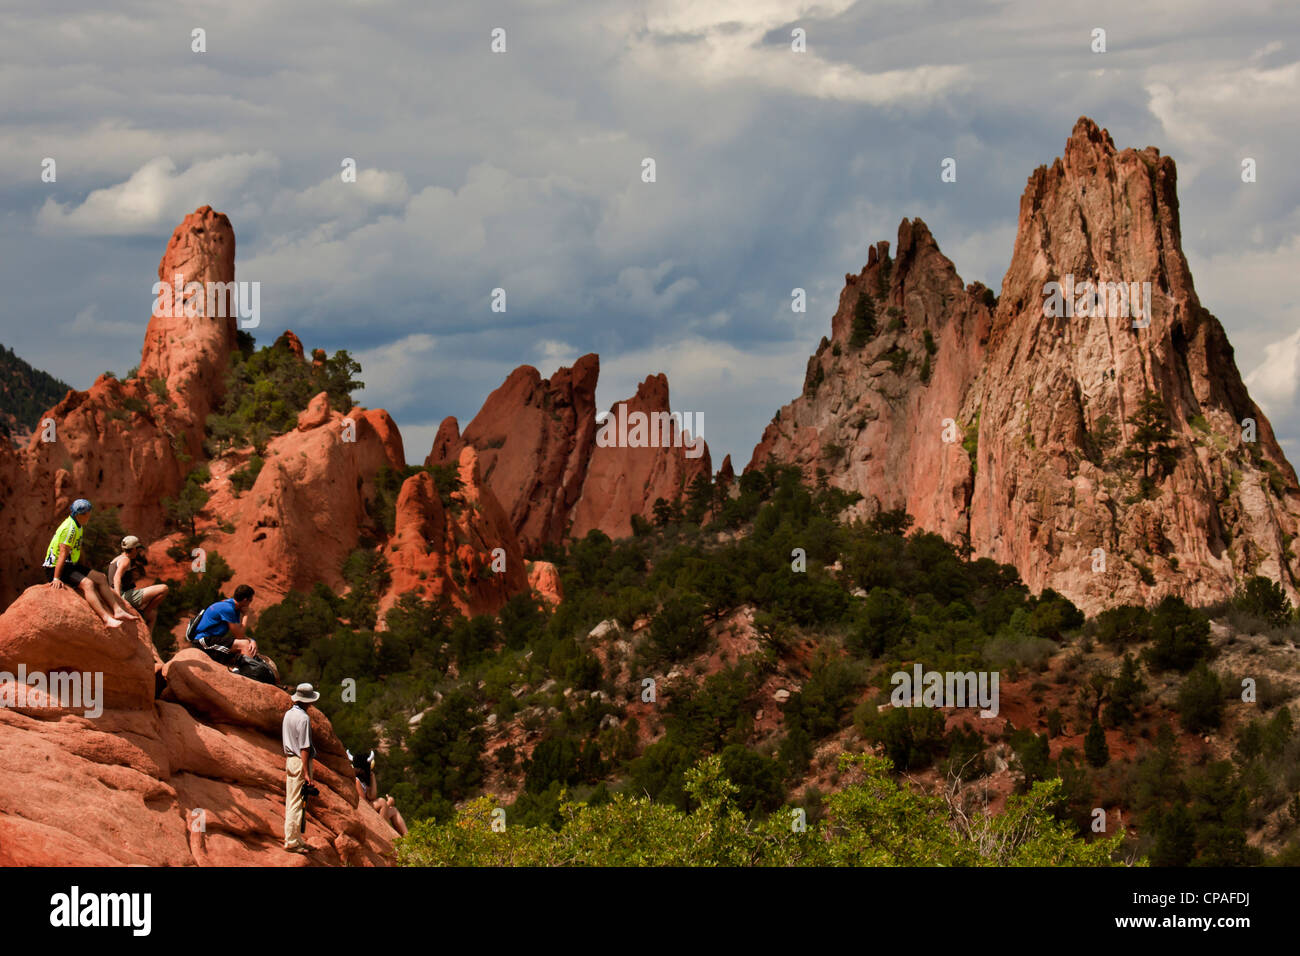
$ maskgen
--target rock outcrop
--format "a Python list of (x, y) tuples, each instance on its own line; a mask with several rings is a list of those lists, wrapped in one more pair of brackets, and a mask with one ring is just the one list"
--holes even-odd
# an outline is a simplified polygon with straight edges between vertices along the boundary
[[(557, 544), (596, 528), (614, 537), (630, 535), (632, 515), (649, 517), (657, 498), (673, 501), (683, 496), (692, 479), (712, 468), (706, 443), (688, 455), (692, 437), (683, 433), (679, 422), (672, 422), (650, 447), (600, 446), (594, 398), (599, 368), (599, 358), (592, 353), (546, 380), (531, 366), (518, 367), (490, 397), (462, 435), (454, 418), (443, 420), (425, 464), (442, 465), (453, 462), (466, 446), (477, 449), (485, 480), (507, 512), (526, 552), (535, 553), (545, 543)], [(632, 398), (616, 403), (610, 414), (643, 412), (655, 423), (670, 412), (667, 378), (661, 374), (648, 377)]]
[(103, 674), (101, 706), (88, 710), (88, 701), (32, 694), (13, 706), (0, 707), (0, 771), (7, 783), (0, 790), (0, 865), (278, 865), (383, 865), (391, 861), (394, 832), (357, 793), (346, 753), (326, 718), (314, 707), (309, 708), (318, 756), (316, 778), (322, 794), (309, 804), (306, 837), (315, 849), (307, 856), (283, 852), (284, 780), (279, 722), (292, 703), (285, 691), (231, 674), (196, 650), (182, 651), (162, 668), (165, 685), (158, 697), (153, 653), (132, 621), (117, 629), (104, 628), (84, 600), (71, 591), (34, 587), (24, 592), (0, 617), (0, 671), (50, 674), (62, 671)]
[(535, 551), (542, 543), (563, 541), (573, 508), (582, 493), (582, 485), (596, 439), (595, 392), (599, 369), (599, 357), (588, 353), (569, 368), (562, 368), (546, 380), (531, 366), (519, 366), (489, 397), (462, 435), (458, 433), (456, 418), (443, 420), (426, 464), (454, 463), (465, 446), (476, 448), (485, 480), (506, 511), (526, 551)]
[(235, 572), (236, 581), (252, 585), (273, 601), (290, 590), (309, 591), (317, 581), (341, 589), (343, 563), (373, 523), (366, 503), (375, 496), (374, 480), (381, 468), (403, 469), (404, 453), (400, 434), (387, 411), (354, 409), (345, 414), (330, 409), (326, 393), (320, 393), (299, 417), (297, 428), (269, 441), (263, 465), (251, 488), (237, 495), (229, 477), (246, 456), (233, 456), (213, 467), (206, 510), (215, 520), (204, 523), (205, 547), (219, 552)]
[[(224, 375), (235, 340), (235, 319), (209, 317), (206, 296), (193, 295), (181, 303), (179, 316), (168, 314), (149, 318), (139, 373), (128, 381), (101, 376), (88, 391), (72, 391), (44, 416), (45, 424), (34, 433), (25, 448), (15, 449), (0, 440), (0, 527), (6, 528), (8, 546), (0, 552), (0, 598), (11, 599), (22, 587), (40, 580), (39, 565), (47, 539), (75, 497), (89, 497), (98, 508), (119, 507), (122, 522), (140, 536), (156, 537), (163, 529), (162, 499), (175, 495), (184, 480), (187, 461), (201, 457), (203, 426), (208, 413), (220, 399)], [(186, 217), (174, 232), (159, 264), (159, 282), (226, 284), (234, 281), (234, 235), (227, 217), (205, 206)]]
[[(812, 477), (820, 467), (833, 485), (863, 493), (861, 509), (906, 507), (919, 527), (1013, 566), (1034, 590), (1052, 587), (1091, 612), (1113, 604), (1151, 602), (1175, 593), (1193, 602), (1220, 601), (1244, 575), (1266, 574), (1295, 596), (1296, 563), (1290, 547), (1300, 516), (1300, 489), (1264, 415), (1247, 394), (1219, 321), (1199, 304), (1181, 248), (1175, 165), (1153, 148), (1117, 150), (1108, 133), (1081, 117), (1058, 161), (1031, 176), (1022, 200), (1014, 255), (996, 300), (987, 289), (964, 287), (920, 221), (905, 221), (899, 229), (897, 262), (884, 243), (871, 250), (867, 269), (846, 279), (831, 337), (810, 361), (804, 395), (780, 411), (756, 448), (750, 468), (775, 460), (797, 463)], [(1105, 288), (1101, 301), (1086, 300), (1084, 282), (1122, 284), (1140, 294), (1150, 288), (1151, 315), (1138, 317), (1119, 297), (1117, 284)], [(1154, 392), (1160, 403), (1147, 409), (1155, 431), (1168, 431), (1145, 449), (1138, 429), (1143, 398)], [(856, 309), (861, 295), (872, 296), (877, 330)], [(1068, 313), (1052, 295), (1057, 282), (1074, 301)]]
[(582, 495), (573, 511), (570, 535), (579, 539), (595, 528), (617, 539), (632, 534), (631, 517), (640, 516), (650, 520), (657, 499), (671, 503), (684, 498), (692, 481), (699, 475), (711, 476), (710, 456), (706, 443), (696, 457), (691, 457), (689, 447), (694, 440), (670, 415), (669, 389), (666, 376), (659, 374), (647, 377), (638, 387), (636, 395), (613, 406), (609, 413), (616, 421), (625, 415), (630, 422), (637, 413), (645, 415), (651, 431), (659, 433), (649, 446), (597, 445), (592, 454), (582, 487)]
[(436, 604), (445, 604), (465, 615), (496, 613), (512, 595), (527, 592), (530, 586), (522, 550), (505, 511), (481, 477), (479, 456), (473, 447), (462, 448), (456, 462), (460, 488), (449, 492), (445, 503), (432, 475), (423, 471), (406, 479), (397, 500), (394, 532), (384, 550), (391, 569), (392, 583), (380, 601), (381, 614), (396, 603), (402, 594), (414, 593)]

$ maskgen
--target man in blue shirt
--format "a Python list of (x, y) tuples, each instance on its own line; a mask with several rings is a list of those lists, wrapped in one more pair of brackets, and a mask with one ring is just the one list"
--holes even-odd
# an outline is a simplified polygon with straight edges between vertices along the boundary
[(228, 663), (240, 655), (253, 657), (257, 655), (256, 642), (246, 636), (245, 625), (246, 613), (254, 598), (254, 589), (247, 585), (240, 585), (235, 589), (233, 597), (218, 601), (211, 605), (201, 614), (192, 639), (195, 644), (220, 663)]

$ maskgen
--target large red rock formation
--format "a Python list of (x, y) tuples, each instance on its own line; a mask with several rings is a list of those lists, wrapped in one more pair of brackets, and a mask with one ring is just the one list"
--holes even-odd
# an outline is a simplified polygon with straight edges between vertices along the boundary
[(406, 479), (397, 500), (394, 532), (384, 551), (391, 567), (392, 583), (380, 602), (381, 615), (405, 593), (415, 593), (436, 604), (447, 603), (462, 614), (496, 613), (512, 595), (529, 590), (529, 579), (519, 541), (502, 506), (480, 475), (480, 462), (475, 448), (465, 447), (457, 457), (459, 488), (451, 492), (445, 506), (431, 474), (423, 471)]
[[(74, 497), (89, 497), (98, 508), (119, 507), (123, 524), (144, 537), (161, 533), (164, 519), (158, 502), (178, 491), (190, 461), (199, 456), (205, 417), (220, 398), (223, 378), (235, 337), (234, 318), (208, 318), (206, 296), (191, 302), (196, 315), (150, 317), (138, 376), (124, 382), (103, 375), (88, 391), (72, 391), (42, 418), (52, 421), (52, 434), (40, 428), (21, 451), (0, 440), (0, 527), (6, 527), (8, 547), (0, 551), (0, 597), (11, 599), (23, 586), (39, 580), (44, 546)], [(173, 233), (159, 265), (160, 281), (229, 283), (234, 281), (234, 235), (227, 217), (205, 206), (186, 217)]]
[[(823, 468), (833, 485), (864, 493), (865, 509), (906, 507), (920, 526), (1017, 568), (1031, 588), (1054, 587), (1090, 612), (1120, 602), (1150, 602), (1172, 593), (1200, 603), (1222, 599), (1243, 575), (1264, 573), (1295, 595), (1295, 562), (1288, 545), (1297, 532), (1300, 490), (1267, 420), (1246, 392), (1221, 325), (1198, 301), (1181, 247), (1174, 162), (1154, 149), (1117, 151), (1109, 135), (1085, 117), (1077, 123), (1061, 160), (1033, 172), (1022, 200), (1015, 251), (997, 302), (980, 286), (965, 288), (921, 222), (901, 224), (896, 263), (881, 243), (860, 276), (847, 278), (829, 340), (810, 361), (804, 395), (779, 411), (755, 451), (750, 468), (771, 461), (796, 462), (811, 476)], [(1047, 316), (1051, 282), (1067, 282), (1151, 283), (1153, 316), (1142, 328), (1114, 302), (1070, 316)], [(1160, 396), (1171, 433), (1171, 469), (1143, 496), (1132, 419), (1148, 389)], [(879, 330), (862, 348), (851, 346), (854, 309), (863, 294), (872, 296)], [(1241, 441), (1245, 419), (1255, 421), (1257, 442)]]
[(655, 501), (661, 498), (670, 503), (685, 497), (689, 485), (698, 475), (711, 476), (711, 462), (706, 443), (697, 457), (690, 457), (688, 448), (695, 436), (685, 435), (676, 420), (660, 418), (670, 412), (668, 381), (662, 373), (645, 378), (632, 398), (615, 404), (609, 414), (616, 419), (640, 413), (647, 416), (647, 421), (668, 421), (668, 434), (660, 434), (657, 445), (645, 447), (597, 446), (593, 451), (582, 488), (582, 496), (574, 509), (570, 534), (579, 539), (596, 528), (612, 537), (626, 537), (632, 533), (631, 517), (637, 515), (650, 519)]
[[(478, 450), (486, 482), (507, 511), (526, 551), (535, 552), (544, 544), (582, 536), (594, 528), (616, 537), (630, 535), (632, 515), (649, 516), (658, 497), (671, 502), (682, 496), (695, 475), (711, 473), (707, 443), (692, 457), (685, 446), (693, 439), (682, 434), (679, 423), (672, 423), (668, 435), (652, 447), (599, 447), (594, 397), (600, 362), (595, 354), (585, 356), (545, 381), (532, 366), (518, 367), (490, 397), (462, 435), (454, 417), (442, 422), (426, 464), (447, 464), (469, 445)], [(610, 414), (639, 412), (655, 416), (670, 412), (667, 379), (662, 374), (648, 377), (633, 397), (615, 405)]]
[(235, 572), (235, 580), (266, 592), (265, 600), (274, 602), (290, 590), (309, 591), (318, 581), (339, 589), (343, 584), (341, 572), (344, 561), (373, 523), (366, 503), (375, 496), (374, 479), (381, 468), (403, 469), (404, 453), (400, 435), (387, 411), (354, 409), (346, 415), (330, 409), (326, 393), (320, 393), (299, 417), (298, 427), (269, 441), (263, 465), (252, 487), (237, 496), (228, 476), (247, 455), (235, 455), (213, 467), (208, 488), (211, 496), (205, 510), (212, 518), (204, 524), (205, 548), (219, 552)]
[(0, 670), (14, 675), (22, 663), (28, 674), (62, 669), (103, 673), (103, 710), (52, 706), (49, 698), (27, 697), (19, 707), (0, 707), (0, 773), (8, 784), (0, 789), (0, 865), (382, 865), (391, 861), (394, 831), (358, 796), (345, 750), (322, 713), (310, 707), (321, 796), (310, 803), (306, 836), (315, 849), (308, 857), (283, 852), (284, 776), (279, 724), (291, 701), (285, 691), (231, 674), (194, 649), (181, 652), (165, 666), (166, 687), (156, 699), (153, 654), (132, 621), (115, 630), (103, 627), (84, 600), (70, 590), (54, 591), (40, 585), (25, 591), (0, 618)]
[(591, 353), (580, 358), (572, 368), (562, 368), (547, 380), (532, 366), (519, 366), (500, 387), (493, 391), (463, 434), (457, 434), (457, 421), (452, 417), (443, 421), (426, 464), (454, 463), (465, 446), (476, 447), (485, 480), (505, 509), (526, 550), (535, 551), (543, 542), (563, 540), (573, 507), (582, 493), (582, 484), (595, 441), (595, 391), (599, 368), (599, 357)]

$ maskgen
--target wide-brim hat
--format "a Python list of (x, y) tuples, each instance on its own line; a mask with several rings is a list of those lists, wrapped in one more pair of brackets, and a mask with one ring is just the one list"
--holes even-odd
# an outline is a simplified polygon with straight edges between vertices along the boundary
[(295, 692), (292, 696), (292, 700), (296, 702), (313, 702), (319, 699), (319, 693), (315, 691), (310, 683), (303, 683), (298, 685)]

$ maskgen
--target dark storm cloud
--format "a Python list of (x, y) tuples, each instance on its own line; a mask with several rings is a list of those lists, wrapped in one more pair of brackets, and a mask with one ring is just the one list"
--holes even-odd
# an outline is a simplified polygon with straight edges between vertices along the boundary
[[(1178, 159), (1185, 244), (1203, 302), (1225, 322), (1242, 368), (1285, 439), (1300, 438), (1295, 412), (1300, 309), (1290, 285), (1300, 233), (1300, 187), (1290, 171), (1300, 65), (1292, 45), (1296, 15), (1267, 4), (1065, 4), (683, 2), (634, 4), (611, 1), (562, 4), (118, 4), (114, 13), (68, 4), (9, 13), (1, 45), (0, 270), (8, 294), (0, 338), (37, 365), (83, 388), (107, 366), (123, 372), (137, 361), (159, 254), (179, 217), (205, 203), (229, 213), (237, 231), (239, 278), (262, 282), (262, 342), (291, 326), (309, 347), (348, 348), (363, 360), (366, 404), (387, 406), (402, 426), (411, 459), (422, 459), (441, 416), (468, 418), (513, 366), (528, 361), (546, 374), (588, 350), (602, 353), (601, 405), (629, 394), (647, 373), (667, 372), (675, 406), (703, 413), (716, 462), (728, 451), (742, 464), (774, 410), (799, 392), (807, 356), (827, 331), (844, 273), (860, 269), (870, 242), (894, 238), (899, 218), (921, 215), (964, 279), (998, 287), (1011, 250), (1020, 192), (1033, 168), (1058, 156), (1075, 118), (1086, 113), (1111, 130), (1119, 146), (1155, 144)], [(1241, 157), (1258, 158), (1259, 182), (1240, 183)], [(808, 289), (808, 314), (790, 312), (790, 290)], [(507, 30), (507, 54), (488, 52), (493, 27)], [(40, 160), (57, 159), (58, 183), (40, 182)], [(956, 158), (958, 182), (940, 184), (939, 163)], [(1108, 53), (1090, 52), (1093, 27), (1107, 29)], [(794, 26), (807, 30), (808, 53), (789, 51)], [(207, 30), (207, 54), (189, 52), (193, 28)], [(344, 157), (358, 161), (358, 183), (339, 181)], [(490, 312), (490, 292), (506, 289), (508, 312)], [(656, 159), (657, 183), (640, 181), (643, 158)]]

